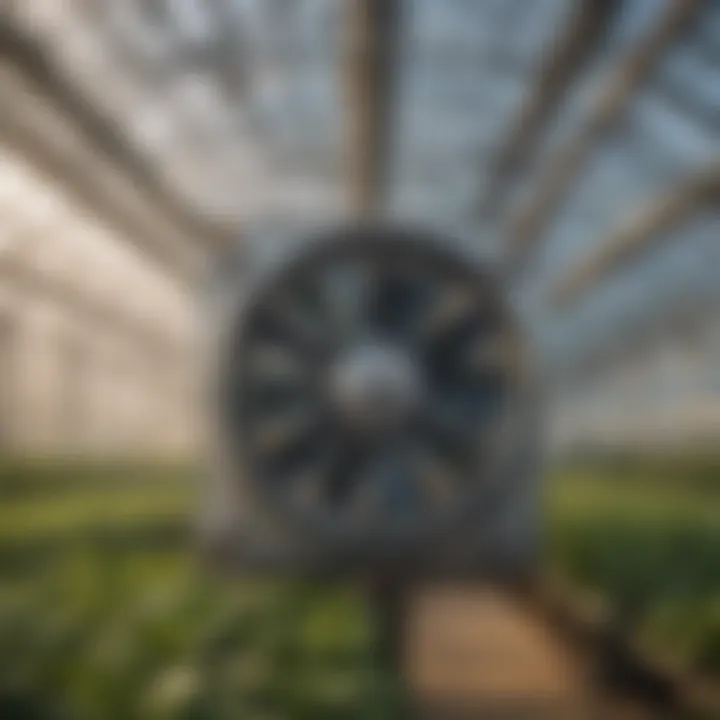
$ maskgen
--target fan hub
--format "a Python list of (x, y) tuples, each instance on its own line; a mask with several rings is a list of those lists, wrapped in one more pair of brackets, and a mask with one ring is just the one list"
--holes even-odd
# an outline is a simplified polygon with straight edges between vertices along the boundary
[(424, 394), (424, 382), (419, 365), (405, 348), (389, 342), (377, 340), (362, 343), (342, 353), (331, 368), (329, 387), (331, 402), (340, 419), (353, 430), (365, 433), (382, 433), (401, 428), (421, 402)]

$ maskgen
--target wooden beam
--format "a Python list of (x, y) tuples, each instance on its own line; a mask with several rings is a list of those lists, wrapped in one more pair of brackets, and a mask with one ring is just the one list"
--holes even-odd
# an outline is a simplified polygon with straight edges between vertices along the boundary
[(668, 0), (666, 9), (644, 38), (640, 40), (623, 60), (619, 63), (599, 95), (585, 123), (560, 149), (546, 172), (539, 177), (536, 191), (528, 203), (511, 221), (508, 242), (509, 264), (515, 268), (522, 263), (541, 237), (550, 219), (571, 187), (597, 141), (619, 121), (636, 93), (648, 79), (656, 65), (666, 51), (695, 17), (703, 4), (703, 0)]
[(42, 172), (57, 182), (58, 187), (78, 205), (79, 212), (85, 211), (106, 222), (172, 274), (187, 282), (197, 277), (201, 258), (198, 249), (184, 243), (176, 228), (154, 210), (140, 190), (104, 158), (87, 145), (77, 127), (57, 112), (47, 99), (32, 92), (25, 83), (24, 78), (9, 68), (0, 68), (0, 104), (4, 110), (0, 114), (0, 142), (18, 152)]
[(352, 209), (362, 217), (377, 212), (382, 204), (387, 191), (391, 149), (395, 86), (397, 77), (398, 51), (401, 15), (401, 0), (351, 0), (348, 16), (348, 41), (347, 54), (348, 74), (346, 107), (348, 135), (348, 152), (349, 180)]
[(496, 218), (500, 216), (509, 193), (514, 183), (532, 161), (542, 140), (543, 134), (556, 114), (558, 107), (580, 74), (597, 51), (604, 38), (619, 6), (619, 0), (576, 0), (571, 16), (562, 32), (552, 40), (552, 45), (547, 53), (532, 92), (519, 114), (491, 166), (490, 182), (479, 201), (478, 212), (481, 218)]
[[(164, 183), (154, 169), (125, 140), (117, 124), (105, 117), (62, 75), (36, 42), (23, 35), (4, 18), (0, 17), (0, 45), (2, 52), (0, 95), (3, 111), (0, 117), (0, 139), (20, 150), (36, 165), (59, 180), (82, 201), (86, 207), (119, 227), (125, 235), (163, 264), (172, 266), (173, 271), (195, 276), (197, 261), (201, 255), (224, 250), (233, 238), (230, 229), (210, 224), (192, 214)], [(124, 189), (114, 198), (102, 190), (108, 184)], [(64, 140), (72, 135), (74, 139), (70, 146)], [(112, 174), (114, 181), (106, 180)], [(117, 200), (118, 207), (111, 206)]]
[(647, 252), (653, 245), (691, 216), (709, 207), (720, 205), (720, 161), (682, 183), (665, 195), (653, 200), (637, 215), (633, 217), (615, 233), (600, 243), (599, 249), (566, 276), (562, 277), (551, 290), (551, 301), (556, 309), (562, 309), (586, 295), (614, 271)]

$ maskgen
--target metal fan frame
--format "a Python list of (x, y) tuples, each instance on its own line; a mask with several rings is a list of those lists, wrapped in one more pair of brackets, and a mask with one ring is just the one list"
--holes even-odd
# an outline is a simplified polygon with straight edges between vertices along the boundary
[[(519, 321), (510, 308), (491, 267), (449, 236), (422, 228), (368, 223), (354, 226), (337, 226), (313, 233), (300, 241), (296, 250), (278, 254), (262, 271), (246, 279), (248, 286), (238, 289), (230, 303), (230, 317), (219, 355), (221, 365), (217, 390), (224, 444), (232, 463), (234, 478), (268, 516), (312, 542), (329, 543), (339, 550), (356, 555), (401, 554), (437, 540), (468, 523), (491, 523), (493, 516), (511, 496), (516, 482), (513, 463), (516, 459), (518, 438), (523, 437), (531, 386), (528, 360)], [(420, 257), (460, 274), (479, 287), (497, 307), (518, 351), (518, 362), (513, 365), (513, 390), (508, 394), (502, 418), (498, 424), (497, 440), (481, 479), (469, 478), (475, 487), (454, 510), (445, 514), (428, 516), (422, 526), (373, 526), (371, 532), (354, 530), (326, 514), (307, 514), (292, 507), (274, 482), (267, 482), (247, 442), (249, 428), (246, 419), (239, 416), (234, 381), (245, 366), (247, 346), (245, 339), (251, 317), (267, 295), (319, 262), (348, 251), (390, 258)]]

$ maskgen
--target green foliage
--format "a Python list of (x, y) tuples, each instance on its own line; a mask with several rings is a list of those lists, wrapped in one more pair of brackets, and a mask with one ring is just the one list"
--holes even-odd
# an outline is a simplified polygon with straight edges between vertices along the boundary
[(298, 583), (240, 582), (204, 573), (193, 557), (189, 527), (192, 499), (187, 472), (163, 468), (90, 465), (74, 466), (69, 462), (56, 467), (42, 463), (22, 464), (15, 479), (6, 464), (0, 475), (0, 718), (123, 718), (328, 718), (385, 716), (370, 656), (369, 628), (360, 599), (345, 588), (309, 586)]
[(5, 586), (0, 611), (0, 701), (33, 707), (43, 697), (52, 708), (47, 717), (96, 718), (309, 717), (354, 717), (355, 709), (371, 697), (372, 687), (362, 607), (343, 589), (281, 584), (239, 583), (207, 576), (179, 552), (120, 553), (110, 557), (103, 549), (78, 547), (63, 561)]
[[(720, 673), (720, 468), (706, 460), (688, 463), (685, 471), (674, 457), (662, 473), (657, 459), (644, 464), (638, 460), (616, 464), (600, 464), (589, 471), (576, 468), (558, 474), (551, 486), (549, 499), (550, 535), (549, 563), (552, 572), (571, 584), (607, 598), (621, 622), (634, 629), (643, 646), (693, 670)], [(699, 467), (703, 469), (702, 480), (695, 479), (690, 473)], [(659, 480), (653, 484), (652, 472), (657, 469)], [(676, 473), (674, 483), (670, 478), (670, 469)]]
[[(397, 688), (372, 659), (372, 631), (358, 592), (340, 586), (233, 580), (207, 574), (193, 558), (189, 518), (192, 511), (191, 470), (134, 465), (74, 465), (69, 461), (57, 467), (46, 463), (0, 464), (0, 717), (11, 719), (154, 719), (396, 718)], [(548, 500), (551, 534), (547, 568), (578, 586), (606, 595), (645, 644), (694, 668), (720, 673), (720, 482), (690, 482), (683, 471), (652, 486), (652, 471), (637, 465), (565, 470), (552, 481)]]

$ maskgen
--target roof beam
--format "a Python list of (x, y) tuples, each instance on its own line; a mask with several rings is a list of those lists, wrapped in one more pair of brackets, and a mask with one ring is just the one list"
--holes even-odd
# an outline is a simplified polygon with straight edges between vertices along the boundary
[(556, 309), (563, 309), (582, 298), (616, 270), (649, 251), (657, 241), (666, 238), (667, 234), (689, 218), (707, 208), (720, 206), (720, 161), (687, 180), (664, 195), (651, 201), (639, 214), (633, 217), (615, 233), (600, 243), (598, 251), (561, 278), (551, 289), (551, 301)]
[(536, 184), (537, 190), (529, 201), (511, 221), (508, 242), (508, 261), (515, 268), (523, 263), (541, 237), (550, 219), (566, 195), (597, 141), (619, 121), (636, 93), (648, 79), (657, 63), (668, 48), (688, 26), (700, 9), (704, 0), (668, 0), (666, 9), (649, 31), (617, 66), (598, 96), (585, 122), (574, 136), (561, 147), (545, 173), (541, 174)]
[(539, 73), (533, 91), (522, 108), (491, 166), (490, 182), (479, 201), (478, 212), (481, 218), (500, 216), (512, 186), (533, 159), (542, 140), (543, 135), (556, 113), (559, 106), (577, 78), (597, 51), (604, 38), (620, 4), (620, 0), (575, 0), (573, 11), (564, 29), (552, 42)]
[(189, 212), (144, 159), (127, 143), (114, 123), (101, 115), (57, 69), (34, 41), (20, 34), (6, 19), (0, 18), (0, 45), (3, 49), (0, 82), (0, 100), (3, 110), (0, 120), (0, 140), (17, 148), (39, 167), (62, 182), (88, 209), (110, 221), (140, 248), (150, 253), (155, 260), (182, 275), (195, 277), (201, 256), (226, 247), (232, 235), (229, 231), (208, 223)]
[(351, 207), (360, 216), (371, 215), (380, 209), (387, 192), (391, 150), (394, 98), (397, 72), (402, 0), (351, 0), (348, 16), (348, 36), (346, 120), (348, 131), (348, 158)]
[(55, 108), (43, 97), (33, 93), (26, 85), (23, 78), (7, 68), (0, 68), (0, 100), (3, 110), (0, 116), (0, 142), (18, 151), (42, 172), (56, 180), (61, 190), (85, 211), (106, 221), (141, 250), (149, 255), (164, 269), (186, 282), (196, 277), (200, 266), (200, 255), (191, 246), (184, 246), (174, 227), (166, 222), (152, 207), (134, 185), (103, 157), (94, 152), (85, 142), (77, 127), (55, 112)]

